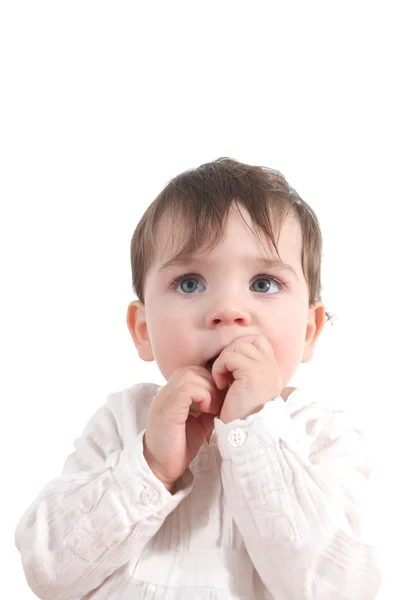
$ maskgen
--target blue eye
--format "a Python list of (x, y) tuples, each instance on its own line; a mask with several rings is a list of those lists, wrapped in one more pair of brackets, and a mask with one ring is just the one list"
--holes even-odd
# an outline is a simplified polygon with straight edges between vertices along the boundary
[(259, 277), (254, 281), (253, 285), (254, 285), (258, 282), (263, 282), (268, 281), (268, 285), (266, 287), (265, 282), (263, 288), (263, 289), (258, 290), (254, 290), (261, 293), (265, 293), (269, 291), (271, 288), (271, 284), (277, 285), (276, 286), (280, 289), (282, 289), (282, 284), (273, 278), (266, 276), (264, 277)]
[(190, 285), (188, 286), (187, 293), (183, 290), (185, 296), (194, 291), (196, 291), (197, 287), (196, 282), (200, 281), (197, 275), (188, 273), (173, 279), (170, 288), (177, 290), (180, 285), (189, 282)]
[[(186, 273), (173, 279), (170, 285), (170, 288), (177, 291), (180, 285), (183, 295), (189, 295), (197, 291), (197, 287), (200, 281), (200, 277), (194, 273)], [(256, 290), (255, 291), (263, 295), (276, 295), (277, 293), (268, 293), (272, 284), (276, 285), (281, 290), (285, 287), (284, 283), (266, 274), (258, 274), (256, 277), (252, 285), (255, 285), (258, 281), (263, 281), (262, 289)], [(270, 283), (265, 284), (265, 280)], [(184, 285), (186, 286), (186, 290), (184, 289)]]

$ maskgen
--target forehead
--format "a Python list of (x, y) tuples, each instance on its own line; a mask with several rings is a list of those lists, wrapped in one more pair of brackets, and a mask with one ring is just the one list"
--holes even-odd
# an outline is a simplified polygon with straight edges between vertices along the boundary
[[(241, 248), (253, 248), (255, 252), (271, 258), (278, 257), (271, 241), (265, 233), (253, 223), (249, 214), (243, 206), (240, 207), (240, 215), (236, 207), (232, 206), (224, 229), (222, 238), (216, 243), (216, 236), (211, 230), (203, 247), (199, 247), (192, 253), (197, 256), (222, 253), (226, 249), (240, 252)], [(192, 234), (188, 229), (189, 225), (165, 214), (161, 219), (157, 228), (155, 261), (159, 266), (177, 255), (182, 249)], [(282, 225), (280, 231), (274, 226), (275, 239), (282, 261), (301, 265), (302, 234), (300, 226), (296, 217), (293, 213), (289, 213)]]

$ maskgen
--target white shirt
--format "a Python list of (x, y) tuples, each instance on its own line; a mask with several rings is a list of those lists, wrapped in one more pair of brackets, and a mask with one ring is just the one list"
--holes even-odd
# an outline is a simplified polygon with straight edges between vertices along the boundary
[(61, 476), (49, 482), (19, 520), (15, 536), (28, 585), (42, 600), (195, 600), (263, 599), (268, 600), (374, 600), (381, 585), (381, 572), (373, 547), (363, 540), (361, 510), (370, 471), (365, 438), (343, 410), (329, 406), (296, 389), (285, 402), (281, 397), (267, 403), (259, 412), (226, 424), (216, 417), (210, 443), (205, 442), (171, 494), (152, 472), (143, 456), (143, 438), (149, 404), (161, 386), (143, 383), (110, 395), (89, 421), (80, 437), (74, 440), (75, 451), (67, 457)]

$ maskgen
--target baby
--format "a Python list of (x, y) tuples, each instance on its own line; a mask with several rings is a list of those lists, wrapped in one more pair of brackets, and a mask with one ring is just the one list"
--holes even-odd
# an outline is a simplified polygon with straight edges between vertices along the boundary
[(49, 482), (19, 520), (15, 538), (29, 587), (42, 600), (173, 599), (361, 600), (375, 600), (381, 583), (381, 572), (373, 547), (363, 540), (361, 509), (370, 472), (365, 438), (344, 412), (294, 387), (287, 387), (301, 362), (309, 362), (325, 321), (330, 318), (321, 300), (321, 271), (322, 239), (317, 216), (278, 172), (223, 158), (181, 174), (171, 180), (145, 212), (131, 239), (132, 284), (138, 299), (128, 305), (127, 326), (142, 360), (155, 361), (167, 383), (163, 386), (143, 382), (109, 396), (74, 442), (75, 451), (67, 457), (61, 476)]

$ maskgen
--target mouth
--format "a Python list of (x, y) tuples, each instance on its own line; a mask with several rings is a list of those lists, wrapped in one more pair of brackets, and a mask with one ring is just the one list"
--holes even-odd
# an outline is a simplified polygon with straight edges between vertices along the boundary
[(205, 368), (211, 372), (212, 368), (213, 365), (217, 358), (218, 358), (219, 354), (217, 354), (217, 355), (210, 359), (206, 362)]

